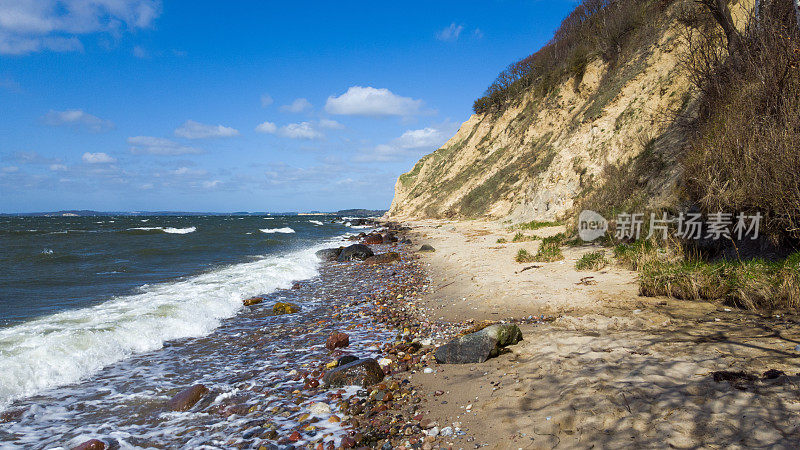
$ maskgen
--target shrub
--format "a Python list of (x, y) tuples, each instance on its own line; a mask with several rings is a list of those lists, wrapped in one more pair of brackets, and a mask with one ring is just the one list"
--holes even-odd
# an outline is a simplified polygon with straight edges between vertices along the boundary
[[(687, 132), (690, 137), (690, 145), (682, 162), (687, 194), (706, 211), (761, 212), (765, 217), (761, 229), (775, 238), (798, 239), (800, 234), (800, 154), (797, 150), (800, 134), (800, 36), (791, 2), (764, 2), (759, 18), (751, 17), (746, 31), (733, 40), (709, 19), (690, 28), (686, 37), (691, 49), (684, 61), (693, 83), (700, 92), (697, 120), (688, 123)], [(706, 11), (700, 10), (697, 14), (710, 16)]]
[(576, 270), (582, 271), (589, 270), (599, 270), (607, 266), (609, 262), (606, 258), (604, 250), (599, 250), (585, 254), (576, 262), (575, 266)]

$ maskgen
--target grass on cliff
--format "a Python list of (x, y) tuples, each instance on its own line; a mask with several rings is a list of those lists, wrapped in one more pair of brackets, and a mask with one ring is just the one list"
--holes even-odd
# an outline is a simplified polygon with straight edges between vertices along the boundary
[(549, 221), (532, 221), (529, 222), (517, 224), (511, 227), (511, 229), (516, 230), (532, 230), (530, 231), (541, 229), (541, 228), (552, 227), (563, 225), (561, 222)]
[(517, 232), (514, 237), (513, 237), (511, 242), (517, 243), (518, 242), (525, 242), (534, 241), (538, 239), (540, 239), (536, 236), (530, 236), (526, 235), (521, 232)]
[(473, 109), (476, 113), (499, 112), (531, 90), (544, 97), (551, 93), (556, 86), (571, 77), (579, 84), (590, 61), (599, 58), (612, 65), (622, 56), (633, 52), (656, 34), (656, 30), (664, 21), (664, 12), (673, 0), (584, 0), (565, 18), (549, 43), (534, 54), (508, 66), (487, 89), (485, 95), (474, 102)]

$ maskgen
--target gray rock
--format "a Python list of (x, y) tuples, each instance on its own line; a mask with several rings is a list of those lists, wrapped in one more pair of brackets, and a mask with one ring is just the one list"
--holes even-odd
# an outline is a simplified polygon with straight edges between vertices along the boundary
[(197, 384), (178, 393), (167, 403), (167, 408), (173, 411), (187, 411), (205, 396), (209, 391), (203, 384)]
[(384, 376), (383, 371), (377, 361), (371, 358), (358, 360), (333, 369), (326, 373), (322, 380), (325, 387), (340, 387), (352, 385), (358, 385), (365, 387), (376, 384), (383, 380)]
[(350, 246), (343, 248), (337, 258), (337, 261), (342, 262), (356, 260), (362, 261), (374, 255), (373, 251), (366, 245), (360, 244), (355, 244)]
[(334, 248), (324, 249), (320, 250), (315, 253), (317, 257), (324, 261), (333, 261), (337, 259), (343, 249), (341, 248)]
[(435, 248), (428, 244), (423, 244), (419, 250), (417, 251), (420, 252), (435, 252)]
[(438, 363), (445, 364), (457, 364), (480, 363), (499, 354), (502, 347), (515, 344), (522, 340), (522, 333), (515, 324), (497, 324), (476, 332), (455, 339), (437, 348), (435, 352), (435, 358)]

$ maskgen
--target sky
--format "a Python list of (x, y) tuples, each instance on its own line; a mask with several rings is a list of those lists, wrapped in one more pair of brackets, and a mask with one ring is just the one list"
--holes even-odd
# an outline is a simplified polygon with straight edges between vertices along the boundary
[(518, 0), (366, 2), (147, 0), (0, 0), (0, 213), (84, 209), (108, 211), (332, 211), (348, 208), (388, 209), (397, 177), (410, 170), (419, 158), (442, 146), (470, 116), (472, 104), (505, 66), (536, 51), (549, 40), (562, 19), (576, 6), (572, 0)]

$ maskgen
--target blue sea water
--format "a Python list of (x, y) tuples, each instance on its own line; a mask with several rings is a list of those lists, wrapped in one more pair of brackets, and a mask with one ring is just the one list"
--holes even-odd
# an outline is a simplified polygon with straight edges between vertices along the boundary
[(242, 299), (290, 287), (293, 281), (315, 277), (319, 262), (313, 252), (356, 230), (330, 216), (97, 216), (93, 217), (0, 217), (0, 404), (0, 409), (14, 400), (74, 382), (111, 364), (160, 347), (169, 340), (206, 335), (242, 308)]

